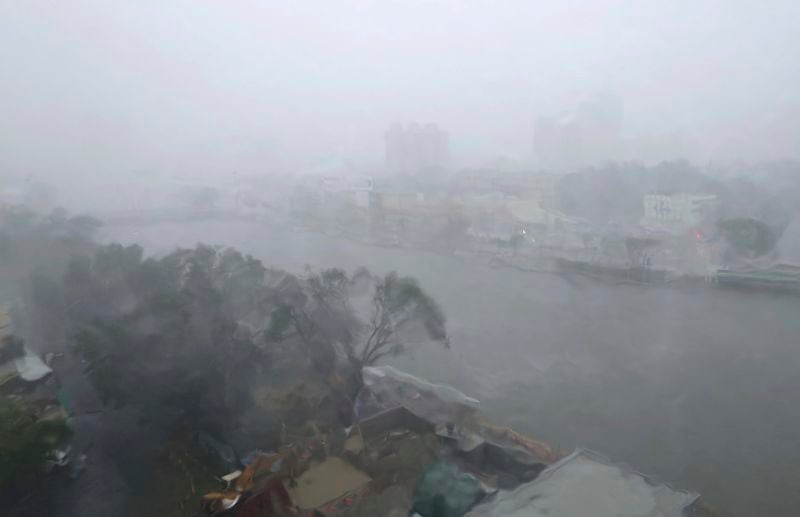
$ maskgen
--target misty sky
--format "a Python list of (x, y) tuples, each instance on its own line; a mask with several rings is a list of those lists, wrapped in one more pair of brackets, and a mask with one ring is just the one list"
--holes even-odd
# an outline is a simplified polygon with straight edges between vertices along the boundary
[[(624, 135), (636, 141), (692, 141), (675, 152), (700, 160), (797, 157), (800, 152), (800, 1), (595, 1), (454, 0), (450, 1), (150, 0), (7, 0), (0, 3), (0, 172), (19, 174), (121, 174), (208, 175), (313, 168), (332, 161), (349, 160), (363, 168), (382, 162), (382, 131), (395, 121), (437, 122), (449, 132), (457, 165), (476, 165), (500, 155), (524, 161), (531, 152), (532, 126), (537, 115), (563, 113), (594, 92), (611, 92), (624, 102)], [(650, 159), (648, 147), (642, 146), (641, 158)]]

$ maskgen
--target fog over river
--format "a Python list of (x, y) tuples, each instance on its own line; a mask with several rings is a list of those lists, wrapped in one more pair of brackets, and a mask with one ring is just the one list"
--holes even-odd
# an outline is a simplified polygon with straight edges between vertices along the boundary
[(699, 491), (711, 505), (737, 516), (793, 516), (800, 507), (800, 367), (800, 298), (699, 288), (687, 289), (604, 284), (584, 279), (492, 268), (458, 258), (415, 251), (372, 247), (310, 233), (299, 233), (246, 222), (200, 221), (132, 226), (108, 225), (102, 239), (143, 245), (148, 253), (158, 254), (200, 242), (233, 246), (260, 259), (267, 265), (301, 273), (306, 264), (316, 269), (335, 266), (350, 270), (363, 265), (376, 272), (396, 271), (413, 276), (440, 302), (448, 317), (453, 350), (419, 349), (411, 357), (398, 360), (396, 366), (432, 380), (446, 382), (481, 400), (483, 410), (500, 422), (562, 448), (588, 447), (678, 487)]

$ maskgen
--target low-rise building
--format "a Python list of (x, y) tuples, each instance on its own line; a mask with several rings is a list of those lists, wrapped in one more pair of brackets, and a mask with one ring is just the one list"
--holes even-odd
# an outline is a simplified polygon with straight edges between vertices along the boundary
[(683, 193), (670, 195), (652, 194), (644, 196), (644, 217), (641, 224), (646, 228), (663, 229), (672, 229), (683, 230), (700, 224), (712, 218), (716, 212), (717, 204), (717, 195), (699, 195)]

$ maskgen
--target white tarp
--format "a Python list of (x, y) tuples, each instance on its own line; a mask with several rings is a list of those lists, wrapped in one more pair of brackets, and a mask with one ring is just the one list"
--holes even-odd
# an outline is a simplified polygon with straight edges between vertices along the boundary
[(356, 413), (362, 419), (380, 411), (393, 407), (402, 406), (418, 416), (436, 424), (457, 421), (457, 416), (465, 412), (476, 410), (479, 406), (479, 401), (462, 393), (453, 387), (429, 382), (389, 366), (364, 367), (362, 373), (365, 387), (356, 399)]
[(389, 366), (364, 367), (362, 371), (365, 385), (371, 388), (387, 380), (409, 385), (414, 387), (420, 391), (426, 391), (436, 395), (442, 402), (462, 404), (477, 409), (479, 406), (479, 401), (462, 393), (458, 390), (448, 385), (432, 383), (405, 372)]
[(51, 368), (46, 365), (38, 356), (26, 349), (24, 356), (14, 359), (14, 364), (21, 378), (30, 382), (39, 380), (46, 376), (52, 372)]

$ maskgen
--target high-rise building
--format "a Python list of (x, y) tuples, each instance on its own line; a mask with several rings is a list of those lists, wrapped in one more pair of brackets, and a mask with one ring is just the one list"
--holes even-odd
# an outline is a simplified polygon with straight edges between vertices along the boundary
[(415, 123), (406, 125), (394, 124), (385, 134), (386, 160), (387, 168), (393, 172), (416, 173), (443, 169), (447, 166), (448, 158), (448, 135), (435, 124), (422, 125)]

